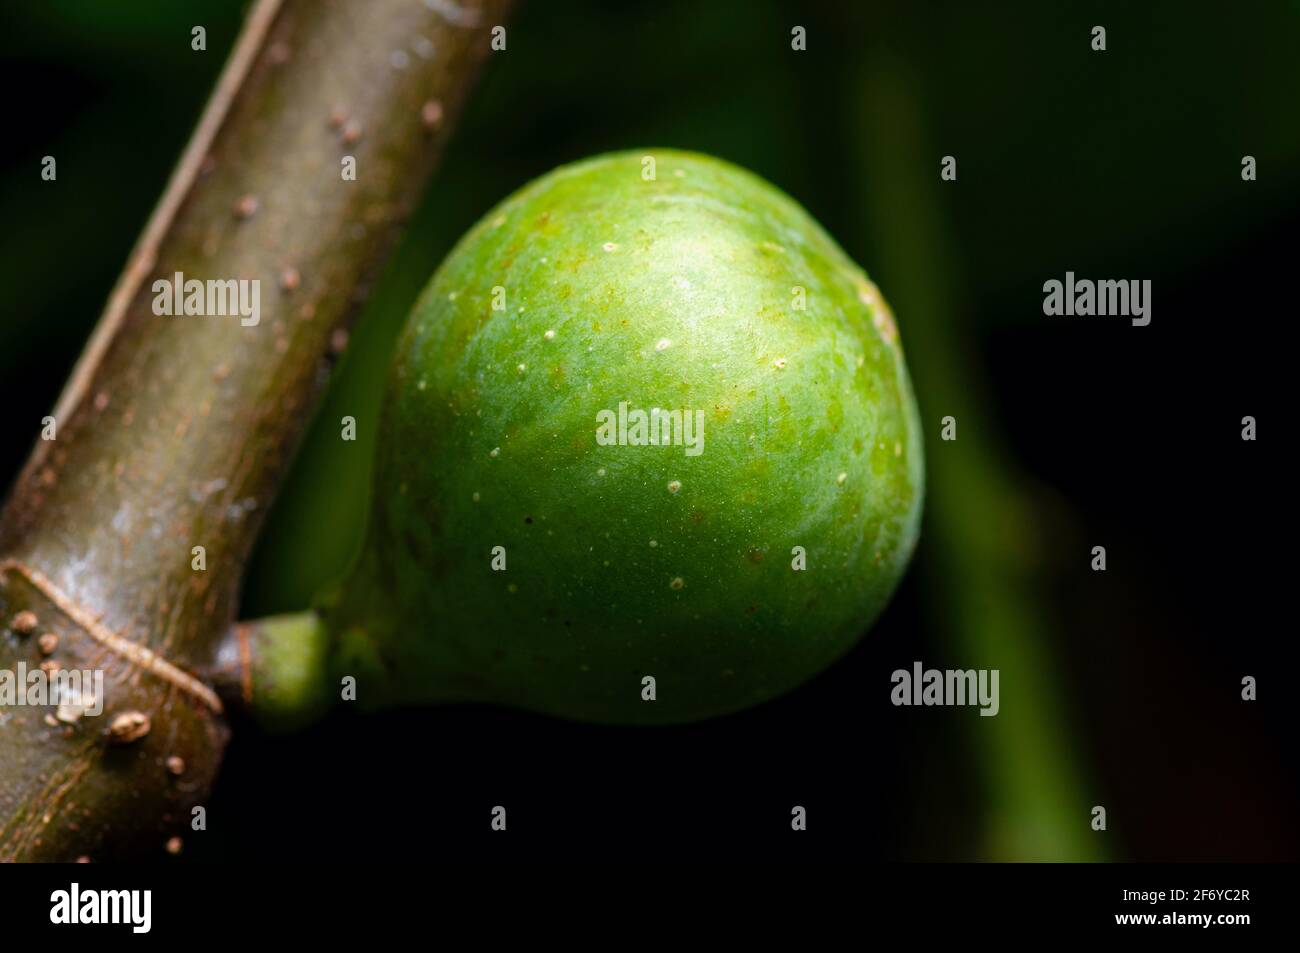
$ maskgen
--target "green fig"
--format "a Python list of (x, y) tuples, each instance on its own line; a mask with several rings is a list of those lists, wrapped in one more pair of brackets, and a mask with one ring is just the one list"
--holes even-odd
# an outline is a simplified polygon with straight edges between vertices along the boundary
[(358, 702), (387, 705), (449, 700), (490, 702), (585, 721), (670, 724), (732, 712), (788, 692), (844, 655), (879, 614), (903, 573), (917, 538), (923, 493), (923, 455), (919, 420), (893, 317), (874, 285), (804, 210), (772, 185), (728, 163), (696, 154), (659, 150), (601, 156), (556, 169), (509, 197), (471, 229), (441, 266), (415, 308), (397, 351), (382, 421), (368, 539), (350, 576), (319, 609), (329, 648), (314, 667), (357, 678)]

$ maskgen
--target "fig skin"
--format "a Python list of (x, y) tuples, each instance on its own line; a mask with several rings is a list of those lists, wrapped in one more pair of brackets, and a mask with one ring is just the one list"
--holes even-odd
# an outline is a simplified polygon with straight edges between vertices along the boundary
[[(492, 702), (584, 721), (641, 724), (683, 722), (735, 711), (788, 692), (844, 655), (880, 613), (904, 571), (919, 531), (923, 489), (922, 432), (893, 317), (873, 284), (804, 210), (772, 185), (730, 164), (698, 154), (654, 149), (605, 155), (556, 169), (506, 199), (468, 232), (441, 266), (412, 313), (395, 358), (379, 440), (372, 522), (359, 564), (324, 617), (337, 638), (335, 669), (359, 675), (360, 702), (387, 705), (444, 699)], [(597, 414), (623, 402), (631, 409), (704, 411), (703, 452), (689, 456), (684, 446), (599, 445)], [(806, 552), (806, 571), (792, 569), (794, 546)], [(505, 571), (491, 568), (497, 546), (505, 548)], [(654, 677), (655, 701), (644, 700), (646, 676)], [(654, 180), (643, 177), (646, 155), (654, 158)]]

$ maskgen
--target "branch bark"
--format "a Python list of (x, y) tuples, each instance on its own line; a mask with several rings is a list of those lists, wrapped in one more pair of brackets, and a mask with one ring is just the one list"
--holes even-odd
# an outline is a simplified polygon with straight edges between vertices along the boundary
[[(511, 0), (457, 4), (449, 0), (259, 0), (166, 192), (111, 296), (102, 319), (54, 412), (56, 439), (39, 440), (0, 519), (0, 628), (0, 672), (46, 663), (104, 671), (104, 714), (59, 722), (52, 707), (0, 707), (0, 860), (102, 859), (142, 847), (157, 850), (188, 821), (214, 779), (228, 734), (218, 696), (193, 673), (210, 667), (217, 641), (234, 620), (243, 566), (352, 320), (398, 230), (420, 193)], [(156, 315), (153, 281), (184, 279), (259, 281), (260, 317)], [(147, 716), (151, 730), (139, 740), (111, 745), (104, 730), (131, 711)], [(355, 157), (355, 182), (341, 175), (344, 156)], [(200, 545), (206, 569), (194, 569)]]

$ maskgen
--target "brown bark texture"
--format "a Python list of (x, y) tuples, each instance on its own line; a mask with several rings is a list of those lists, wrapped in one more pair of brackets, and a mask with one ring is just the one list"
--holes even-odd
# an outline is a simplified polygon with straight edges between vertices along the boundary
[[(243, 567), (353, 318), (425, 183), (478, 70), (491, 51), (491, 28), (505, 22), (510, 0), (258, 0), (189, 146), (106, 306), (105, 312), (53, 413), (54, 439), (39, 439), (0, 517), (0, 669), (90, 669), (104, 672), (103, 714), (58, 713), (55, 706), (0, 706), (0, 860), (93, 860), (161, 851), (170, 837), (189, 833), (216, 774), (229, 732), (219, 698), (195, 673), (208, 669), (218, 640), (234, 622)], [(177, 275), (201, 281), (258, 280), (260, 317), (159, 314), (153, 282)], [(355, 159), (355, 181), (343, 176), (345, 156)], [(126, 730), (146, 717), (147, 733)]]

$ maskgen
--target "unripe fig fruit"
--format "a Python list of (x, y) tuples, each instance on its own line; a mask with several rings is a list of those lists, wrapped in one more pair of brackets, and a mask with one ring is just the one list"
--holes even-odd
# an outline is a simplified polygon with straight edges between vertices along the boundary
[(609, 154), (557, 169), (508, 198), (473, 227), (444, 262), (413, 312), (396, 357), (379, 440), (372, 525), (359, 564), (323, 615), (336, 640), (333, 669), (357, 674), (363, 700), (402, 703), (435, 699), (487, 701), (582, 720), (623, 723), (679, 722), (735, 711), (791, 690), (844, 654), (882, 610), (917, 541), (924, 465), (918, 417), (893, 318), (873, 284), (804, 210), (768, 183), (725, 162), (679, 151)]

